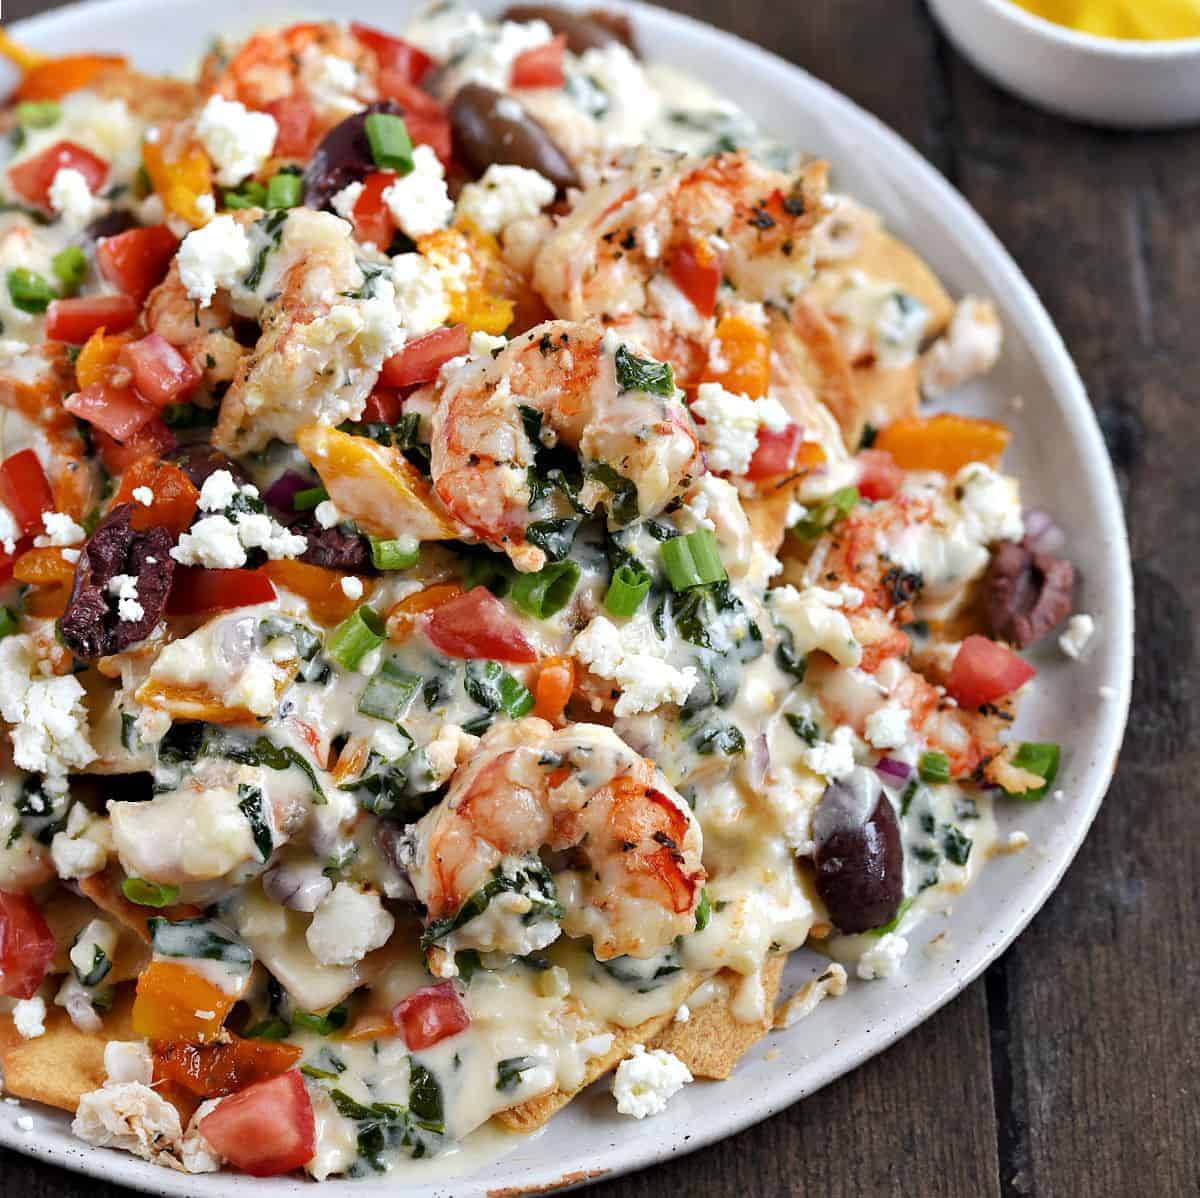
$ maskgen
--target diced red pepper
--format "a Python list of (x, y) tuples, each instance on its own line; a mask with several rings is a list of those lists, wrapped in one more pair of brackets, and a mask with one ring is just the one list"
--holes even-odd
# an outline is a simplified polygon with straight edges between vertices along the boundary
[(34, 449), (28, 448), (11, 455), (0, 464), (0, 495), (25, 537), (43, 533), (42, 514), (55, 509), (52, 489)]
[(50, 188), (58, 171), (62, 169), (73, 169), (82, 174), (91, 192), (95, 193), (107, 178), (109, 165), (90, 151), (76, 143), (64, 140), (55, 143), (39, 154), (10, 168), (8, 173), (13, 190), (27, 203), (48, 209)]
[(447, 656), (470, 659), (492, 659), (504, 662), (531, 663), (537, 660), (537, 654), (504, 604), (483, 587), (477, 587), (446, 602), (433, 611), (428, 620), (427, 634), (431, 642)]
[(294, 93), (263, 105), (263, 110), (273, 116), (277, 125), (277, 135), (273, 150), (274, 156), (292, 158), (308, 158), (313, 147), (316, 112), (312, 103), (305, 95)]
[(669, 267), (670, 276), (675, 285), (693, 305), (700, 315), (707, 318), (715, 312), (717, 295), (721, 279), (721, 265), (714, 251), (704, 242), (681, 244), (672, 251)]
[(199, 1044), (183, 1041), (158, 1042), (153, 1045), (154, 1081), (171, 1081), (204, 1099), (232, 1094), (256, 1082), (285, 1073), (297, 1064), (303, 1051), (298, 1045), (278, 1043), (260, 1039), (243, 1039), (228, 1033), (228, 1039), (217, 1043)]
[(363, 181), (363, 189), (356, 202), (352, 213), (352, 217), (356, 238), (363, 243), (372, 242), (381, 250), (386, 252), (391, 242), (395, 226), (392, 215), (383, 198), (383, 193), (397, 180), (397, 174), (389, 171), (375, 171)]
[(964, 709), (976, 709), (985, 704), (994, 703), (1011, 694), (1036, 675), (1036, 669), (1009, 647), (979, 635), (970, 635), (963, 641), (956, 655), (946, 682), (946, 692)]
[(159, 416), (153, 415), (124, 445), (98, 427), (93, 426), (92, 435), (93, 441), (105, 467), (113, 476), (119, 476), (138, 460), (148, 455), (158, 459), (175, 447), (175, 436)]
[(897, 493), (903, 481), (904, 473), (895, 461), (891, 454), (884, 450), (868, 449), (860, 452), (856, 457), (861, 471), (857, 486), (860, 494), (864, 498), (873, 501), (890, 499)]
[(466, 326), (461, 324), (432, 331), (408, 343), (396, 354), (384, 362), (379, 378), (380, 383), (385, 387), (402, 388), (433, 381), (446, 361), (468, 352), (469, 336)]
[(368, 398), (365, 404), (361, 418), (363, 422), (372, 423), (395, 424), (401, 417), (403, 405), (403, 397), (397, 390), (381, 387), (377, 387)]
[(524, 51), (514, 59), (511, 71), (511, 87), (516, 88), (561, 88), (565, 82), (563, 59), (567, 41), (566, 34), (559, 34), (550, 41), (540, 46)]
[(47, 312), (46, 334), (49, 339), (62, 341), (81, 346), (101, 327), (111, 334), (119, 333), (130, 327), (138, 317), (140, 304), (130, 296), (121, 294), (60, 299), (51, 302)]
[(276, 596), (276, 591), (269, 578), (259, 571), (246, 569), (208, 569), (200, 567), (180, 567), (175, 570), (167, 607), (170, 615), (191, 615), (231, 609), (272, 601)]
[(353, 36), (373, 53), (380, 69), (395, 72), (407, 82), (414, 85), (419, 84), (433, 64), (433, 59), (423, 51), (407, 42), (389, 35), (359, 22), (351, 22), (350, 28)]
[(42, 913), (32, 898), (26, 894), (0, 890), (0, 994), (17, 999), (27, 999), (35, 994), (54, 958), (56, 949), (55, 939)]
[(132, 388), (118, 388), (105, 383), (94, 383), (64, 400), (64, 407), (73, 414), (102, 430), (122, 444), (128, 444), (133, 436), (156, 414), (156, 409), (138, 397)]
[(393, 1024), (402, 1032), (409, 1051), (420, 1051), (464, 1030), (470, 1025), (470, 1017), (452, 982), (446, 981), (435, 985), (421, 988), (405, 998), (392, 1009)]
[(104, 278), (140, 304), (165, 277), (179, 244), (177, 239), (166, 225), (133, 229), (98, 241), (96, 249), (97, 266)]
[(803, 428), (794, 422), (777, 431), (763, 427), (759, 428), (757, 446), (745, 474), (748, 480), (755, 481), (787, 474), (794, 468), (799, 447), (803, 440)]
[(137, 341), (122, 346), (118, 356), (118, 363), (128, 368), (133, 377), (134, 385), (139, 397), (161, 408), (171, 403), (182, 401), (193, 390), (200, 380), (200, 374), (178, 350), (159, 334), (153, 333)]
[(280, 1076), (255, 1083), (233, 1095), (220, 1100), (215, 1108), (199, 1121), (199, 1131), (216, 1151), (237, 1168), (254, 1176), (263, 1177), (286, 1173), (301, 1167), (311, 1159), (315, 1150), (315, 1120), (311, 1102), (299, 1070), (290, 1070)]

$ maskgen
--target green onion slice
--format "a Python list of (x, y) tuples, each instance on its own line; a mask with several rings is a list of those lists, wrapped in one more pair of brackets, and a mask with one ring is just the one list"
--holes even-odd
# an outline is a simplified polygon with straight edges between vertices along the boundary
[(265, 206), (269, 209), (286, 209), (298, 206), (302, 201), (303, 185), (301, 177), (290, 172), (280, 172), (271, 179), (266, 187)]
[(293, 510), (299, 512), (312, 510), (330, 497), (324, 485), (297, 491), (293, 497)]
[(1043, 798), (1057, 777), (1061, 756), (1061, 749), (1057, 743), (1047, 742), (1022, 742), (1012, 759), (1012, 765), (1043, 778), (1044, 782), (1042, 787), (1018, 793), (1005, 791), (1011, 797), (1026, 801), (1034, 802)]
[(73, 295), (77, 293), (88, 273), (88, 263), (84, 251), (78, 246), (68, 246), (54, 256), (51, 263), (53, 272), (62, 285), (63, 295)]
[(157, 908), (164, 908), (176, 901), (180, 893), (179, 886), (159, 884), (134, 876), (126, 877), (122, 884), (122, 892), (127, 899), (135, 904)]
[(380, 570), (398, 570), (409, 569), (418, 563), (420, 555), (420, 545), (416, 538), (411, 536), (404, 536), (394, 539), (370, 538), (372, 561), (375, 567)]
[(802, 540), (814, 540), (818, 538), (847, 516), (860, 499), (858, 488), (850, 485), (833, 492), (829, 497), (813, 508), (796, 524), (791, 528), (791, 532)]
[(676, 592), (726, 579), (727, 575), (721, 560), (715, 534), (709, 529), (701, 529), (692, 533), (663, 542), (660, 548), (661, 558), (671, 586)]
[(922, 780), (928, 783), (945, 783), (950, 781), (951, 776), (949, 759), (946, 754), (938, 751), (927, 751), (922, 754), (918, 764), (918, 771)]
[(358, 712), (372, 717), (393, 722), (402, 718), (409, 703), (421, 687), (424, 680), (421, 676), (404, 670), (395, 659), (389, 658), (382, 663), (368, 684), (358, 704)]
[(564, 608), (568, 603), (578, 584), (581, 572), (578, 564), (572, 561), (563, 561), (547, 565), (536, 573), (518, 575), (513, 583), (510, 596), (514, 604), (525, 613), (540, 619), (548, 618)]
[(355, 670), (366, 655), (384, 642), (386, 635), (385, 625), (376, 611), (364, 604), (333, 630), (327, 643), (327, 652), (337, 663), (349, 670)]
[(7, 284), (11, 300), (15, 308), (27, 313), (37, 315), (44, 313), (51, 302), (55, 297), (55, 293), (49, 282), (42, 275), (23, 267), (18, 267), (8, 272)]
[(612, 614), (618, 617), (629, 617), (635, 613), (649, 592), (652, 582), (651, 574), (641, 563), (632, 561), (621, 564), (614, 572), (604, 602), (606, 609)]
[(381, 169), (392, 170), (403, 175), (413, 171), (413, 146), (404, 121), (400, 116), (386, 113), (371, 113), (365, 119), (365, 129), (374, 162)]

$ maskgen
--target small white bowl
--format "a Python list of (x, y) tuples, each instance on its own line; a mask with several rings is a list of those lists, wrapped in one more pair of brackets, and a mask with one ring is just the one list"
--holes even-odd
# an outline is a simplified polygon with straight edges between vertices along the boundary
[(931, 8), (955, 46), (991, 79), (1035, 104), (1063, 116), (1098, 125), (1141, 129), (1164, 128), (1200, 122), (1200, 37), (1171, 41), (1128, 41), (1080, 33), (1035, 16), (1006, 0), (930, 0)]

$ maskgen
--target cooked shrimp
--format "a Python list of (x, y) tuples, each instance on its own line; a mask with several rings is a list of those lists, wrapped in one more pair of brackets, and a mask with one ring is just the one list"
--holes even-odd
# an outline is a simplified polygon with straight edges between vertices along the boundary
[(534, 284), (556, 316), (577, 320), (599, 312), (607, 322), (643, 312), (664, 317), (679, 330), (703, 337), (710, 313), (701, 313), (672, 279), (680, 279), (679, 257), (692, 254), (714, 268), (745, 300), (786, 302), (807, 284), (811, 263), (809, 235), (820, 214), (826, 172), (823, 164), (813, 163), (794, 179), (759, 165), (743, 153), (722, 154), (700, 161), (642, 150), (612, 173), (607, 183), (585, 190), (540, 249), (534, 264)]
[[(526, 539), (527, 529), (538, 517), (530, 511), (531, 496), (527, 474), (537, 447), (530, 438), (521, 409), (532, 409), (542, 420), (542, 442), (560, 444), (578, 452), (588, 479), (578, 496), (581, 505), (591, 510), (607, 500), (610, 523), (620, 522), (614, 515), (616, 489), (623, 485), (611, 472), (630, 485), (638, 516), (654, 515), (682, 493), (705, 470), (691, 418), (677, 391), (666, 395), (633, 388), (622, 390), (615, 367), (620, 340), (605, 336), (599, 326), (561, 321), (541, 324), (512, 342), (493, 359), (484, 357), (449, 374), (434, 412), (431, 465), (434, 490), (449, 512), (484, 541), (507, 553), (519, 570), (534, 571), (545, 563), (545, 553)], [(601, 464), (609, 469), (595, 476)]]
[(234, 310), (228, 294), (219, 292), (202, 311), (188, 295), (180, 277), (178, 259), (172, 261), (165, 280), (148, 296), (145, 318), (149, 331), (157, 333), (179, 350), (210, 386), (233, 380), (247, 351), (237, 340), (234, 331)]
[[(484, 736), (471, 760), (454, 775), (447, 797), (414, 827), (411, 881), (432, 922), (457, 915), (469, 897), (486, 885), (504, 865), (540, 867), (539, 852), (570, 853), (570, 866), (558, 874), (558, 899), (565, 909), (562, 927), (571, 936), (591, 935), (595, 956), (602, 961), (622, 954), (647, 959), (693, 928), (704, 876), (700, 825), (652, 762), (635, 753), (608, 727), (576, 723), (557, 730), (537, 717), (498, 726)], [(493, 918), (486, 921), (486, 943), (477, 937), (478, 946), (526, 953), (530, 928), (516, 915), (510, 928)], [(456, 945), (472, 947), (470, 920), (456, 930)]]

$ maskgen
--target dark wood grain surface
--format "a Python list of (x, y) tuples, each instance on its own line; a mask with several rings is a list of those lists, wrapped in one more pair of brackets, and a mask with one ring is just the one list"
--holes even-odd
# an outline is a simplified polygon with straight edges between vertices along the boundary
[[(1011, 950), (957, 1000), (892, 1049), (813, 1097), (757, 1127), (684, 1159), (595, 1187), (595, 1198), (647, 1198), (664, 1192), (761, 1198), (783, 1195), (948, 1198), (1197, 1198), (1200, 1188), (1200, 793), (1195, 725), (1195, 597), (1200, 592), (1200, 434), (1193, 403), (1200, 372), (1200, 131), (1138, 136), (1088, 130), (1039, 113), (988, 84), (946, 44), (919, 0), (686, 0), (671, 5), (751, 39), (814, 72), (891, 124), (962, 190), (1009, 248), (1043, 298), (1081, 368), (1116, 465), (1129, 519), (1137, 586), (1137, 673), (1130, 729), (1112, 791), (1076, 863), (1058, 891)], [(113, 1198), (124, 1192), (0, 1151), (0, 1198), (77, 1194)], [(53, 6), (33, 0), (6, 0), (6, 21)]]

